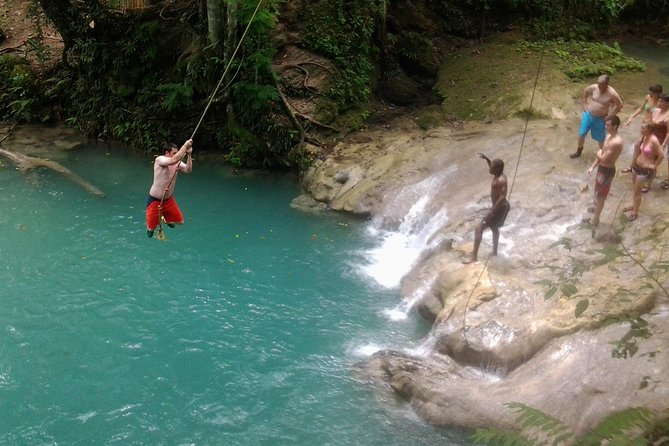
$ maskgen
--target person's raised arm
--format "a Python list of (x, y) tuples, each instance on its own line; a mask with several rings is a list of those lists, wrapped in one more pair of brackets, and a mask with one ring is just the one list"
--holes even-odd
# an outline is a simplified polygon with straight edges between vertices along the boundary
[(191, 173), (192, 171), (192, 152), (193, 150), (192, 145), (187, 149), (186, 156), (187, 158), (185, 164), (183, 161), (180, 165), (180, 171), (184, 172), (185, 173)]
[(170, 157), (162, 157), (163, 159), (159, 162), (161, 166), (168, 166), (173, 165), (179, 163), (187, 152), (192, 146), (192, 139), (188, 139), (183, 145), (176, 154)]
[(648, 102), (648, 98), (647, 96), (643, 104), (635, 110), (635, 111), (628, 119), (625, 124), (625, 126), (629, 126), (632, 120), (643, 111)]
[(488, 163), (489, 167), (491, 163), (491, 160), (485, 155), (479, 152), (477, 152), (477, 154), (480, 158), (485, 160)]

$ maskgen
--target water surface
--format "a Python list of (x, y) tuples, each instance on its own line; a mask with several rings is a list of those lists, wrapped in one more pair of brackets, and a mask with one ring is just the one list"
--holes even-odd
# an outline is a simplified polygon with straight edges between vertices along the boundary
[(166, 242), (146, 238), (143, 211), (151, 173), (150, 158), (99, 145), (71, 151), (62, 163), (106, 192), (107, 198), (96, 199), (53, 172), (42, 171), (25, 176), (5, 164), (0, 170), (0, 403), (0, 444), (179, 444), (416, 445), (458, 444), (463, 436), (429, 427), (386, 389), (377, 389), (356, 377), (352, 366), (379, 348), (412, 348), (430, 327), (415, 316), (392, 320), (386, 315), (401, 302), (398, 289), (380, 287), (361, 273), (367, 252), (378, 243), (367, 231), (367, 223), (336, 214), (313, 215), (292, 209), (288, 204), (299, 192), (295, 178), (236, 174), (227, 169), (196, 161), (193, 174), (178, 177), (176, 196), (186, 217), (186, 226), (168, 230)]

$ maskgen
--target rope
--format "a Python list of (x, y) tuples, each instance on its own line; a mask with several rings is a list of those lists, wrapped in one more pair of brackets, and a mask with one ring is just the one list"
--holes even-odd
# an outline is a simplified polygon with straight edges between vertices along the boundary
[[(629, 248), (625, 245), (621, 234), (624, 227), (618, 227), (621, 229), (614, 231), (620, 238), (620, 244), (623, 249), (625, 255), (630, 259), (645, 273), (647, 278), (656, 284), (668, 299), (669, 297), (669, 291), (659, 280), (660, 269), (658, 267), (657, 276), (655, 276), (634, 256)], [(616, 228), (615, 221), (616, 217), (617, 217), (623, 202), (626, 198), (628, 193), (627, 191), (621, 196), (611, 221), (612, 228)], [(666, 245), (661, 245), (658, 257), (658, 264), (662, 262), (663, 251)], [(593, 238), (595, 233), (596, 228), (593, 228)]]
[(194, 137), (201, 124), (203, 119), (209, 108), (215, 96), (229, 69), (231, 64), (240, 48), (243, 41), (246, 36), (255, 17), (261, 5), (263, 0), (259, 0), (255, 9), (229, 61), (215, 89), (211, 95), (209, 100), (192, 134), (190, 140)]
[[(466, 338), (466, 316), (470, 300), (480, 283), (483, 274), (487, 268), (492, 253), (488, 253), (482, 269), (478, 276), (474, 286), (466, 301), (462, 319), (463, 334)], [(508, 200), (510, 201), (518, 170), (523, 151), (525, 141), (530, 117), (529, 113), (528, 113), (525, 124), (522, 137), (514, 173), (508, 194)], [(531, 111), (535, 95), (544, 56), (544, 52), (542, 51), (537, 71), (530, 101), (529, 110)]]
[[(258, 12), (263, 0), (259, 0), (254, 11), (249, 20), (245, 29), (222, 74), (214, 90), (211, 94), (205, 108), (202, 113), (194, 130), (189, 139), (192, 140), (197, 132), (218, 91), (227, 74), (229, 69), (247, 34), (254, 19)], [(176, 176), (179, 171), (179, 167), (177, 167), (164, 191), (158, 208), (159, 212), (159, 227), (158, 238), (164, 238), (162, 224), (162, 208), (167, 192), (170, 188), (175, 180)], [(177, 165), (181, 164), (184, 154), (179, 159)], [(225, 87), (226, 89), (232, 82), (231, 80)], [(237, 71), (239, 73), (239, 67)], [(235, 73), (235, 78), (237, 74)]]

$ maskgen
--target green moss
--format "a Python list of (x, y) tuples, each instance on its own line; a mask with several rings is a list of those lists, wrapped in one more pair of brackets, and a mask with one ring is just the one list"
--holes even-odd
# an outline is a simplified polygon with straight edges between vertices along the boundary
[(563, 71), (572, 79), (579, 80), (605, 73), (610, 75), (622, 71), (640, 72), (645, 70), (645, 64), (637, 59), (625, 56), (617, 41), (610, 45), (604, 43), (577, 41), (554, 40), (531, 42), (523, 40), (515, 44), (520, 52), (528, 49), (545, 52), (554, 57)]
[(526, 105), (539, 73), (540, 88), (550, 89), (563, 84), (605, 73), (636, 72), (646, 70), (643, 63), (625, 55), (617, 43), (610, 45), (602, 43), (562, 40), (531, 42), (516, 34), (505, 34), (491, 41), (475, 47), (464, 48), (448, 56), (440, 69), (434, 89), (436, 93), (442, 100), (442, 111), (447, 118), (477, 120), (489, 118), (502, 119), (514, 115), (531, 119), (539, 119), (545, 116)]
[(511, 115), (520, 105), (524, 98), (523, 89), (526, 81), (535, 77), (539, 59), (534, 55), (529, 55), (526, 63), (519, 63), (519, 57), (512, 44), (492, 42), (473, 49), (464, 49), (448, 58), (441, 67), (434, 90), (442, 99), (442, 111), (448, 118), (476, 120), (487, 118), (502, 119)]
[(514, 115), (523, 119), (528, 120), (544, 119), (547, 118), (547, 115), (531, 107), (527, 107), (522, 109), (515, 112)]
[(438, 126), (442, 124), (444, 120), (443, 114), (441, 110), (437, 109), (428, 108), (421, 112), (418, 116), (416, 121), (420, 128), (427, 130)]

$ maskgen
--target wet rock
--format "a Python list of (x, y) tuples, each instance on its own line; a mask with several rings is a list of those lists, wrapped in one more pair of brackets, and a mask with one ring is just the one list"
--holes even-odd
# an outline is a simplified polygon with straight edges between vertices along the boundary
[[(395, 351), (373, 356), (364, 367), (370, 378), (389, 384), (392, 390), (410, 403), (421, 416), (438, 425), (472, 427), (513, 427), (514, 417), (503, 404), (515, 401), (530, 405), (560, 419), (581, 433), (614, 411), (636, 406), (668, 409), (668, 353), (657, 348), (667, 342), (667, 298), (653, 278), (659, 278), (664, 286), (662, 241), (669, 238), (664, 201), (652, 195), (644, 196), (642, 219), (629, 223), (619, 212), (630, 198), (629, 182), (616, 177), (596, 232), (579, 220), (592, 202), (592, 179), (584, 173), (594, 158), (595, 145), (588, 144), (581, 160), (573, 161), (566, 156), (573, 150), (576, 126), (570, 121), (531, 121), (524, 137), (522, 120), (487, 123), (463, 123), (462, 128), (438, 127), (427, 133), (403, 123), (379, 131), (371, 130), (354, 142), (337, 146), (331, 158), (314, 167), (308, 188), (341, 209), (367, 209), (384, 229), (395, 230), (411, 221), (417, 230), (440, 212), (447, 216), (428, 238), (427, 248), (401, 282), (401, 293), (408, 302), (416, 300), (415, 309), (434, 325), (430, 334), (433, 353), (416, 359)], [(491, 250), (489, 232), (485, 233), (477, 262), (463, 266), (460, 260), (471, 252), (474, 228), (490, 206), (488, 166), (475, 155), (478, 151), (505, 160), (511, 187), (511, 211), (501, 232), (499, 255), (488, 257)], [(652, 339), (638, 339), (639, 353), (622, 361), (611, 356), (613, 347), (629, 329), (628, 319), (637, 315), (653, 320)], [(650, 377), (658, 393), (640, 391), (639, 384)], [(625, 140), (634, 140), (637, 134), (627, 127), (620, 132)], [(423, 203), (420, 214), (412, 210), (418, 202)], [(626, 166), (630, 154), (625, 153), (620, 163)]]

